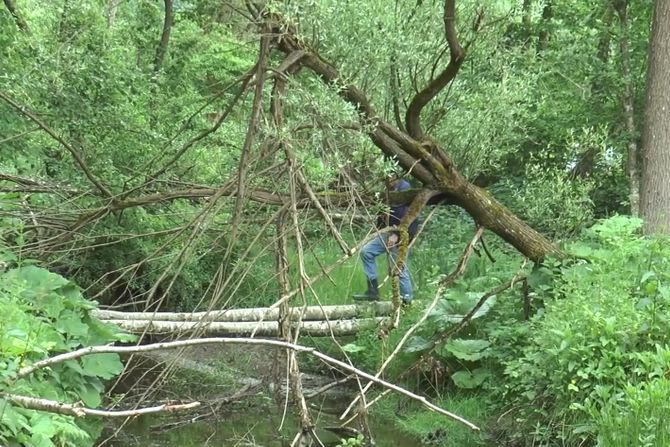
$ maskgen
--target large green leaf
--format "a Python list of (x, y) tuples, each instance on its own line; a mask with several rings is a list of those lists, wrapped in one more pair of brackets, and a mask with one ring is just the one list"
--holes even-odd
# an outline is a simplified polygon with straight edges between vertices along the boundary
[(466, 339), (455, 339), (449, 341), (444, 345), (444, 349), (455, 357), (462, 360), (473, 361), (479, 360), (486, 357), (486, 351), (490, 344), (487, 340), (482, 340), (476, 339), (472, 340)]
[(451, 375), (454, 384), (460, 388), (470, 389), (475, 388), (482, 385), (491, 375), (490, 370), (483, 368), (478, 368), (471, 372), (469, 371), (459, 371)]
[(425, 351), (434, 345), (432, 341), (419, 336), (412, 336), (410, 338), (405, 346), (404, 351), (409, 353)]
[(81, 383), (77, 388), (77, 393), (84, 404), (89, 407), (93, 408), (97, 408), (101, 403), (101, 395), (100, 391), (96, 387), (91, 384), (87, 383)]
[(120, 360), (118, 354), (108, 353), (104, 353), (100, 354), (94, 354), (83, 357), (81, 361), (84, 372), (87, 375), (99, 377), (103, 379), (109, 379), (114, 377), (120, 373), (123, 369), (123, 365)]

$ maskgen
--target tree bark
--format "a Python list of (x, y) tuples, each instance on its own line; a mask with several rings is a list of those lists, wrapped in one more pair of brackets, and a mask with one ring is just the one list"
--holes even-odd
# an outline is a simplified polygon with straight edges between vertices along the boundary
[(670, 234), (670, 183), (667, 176), (670, 171), (670, 122), (668, 118), (670, 111), (670, 0), (657, 0), (655, 6), (647, 71), (645, 122), (643, 132), (643, 145), (644, 151), (642, 169), (641, 207), (640, 211), (645, 221), (645, 234)]
[[(199, 337), (229, 336), (236, 337), (248, 337), (252, 334), (256, 337), (279, 337), (279, 325), (277, 321), (254, 322), (191, 322), (144, 320), (105, 320), (105, 322), (115, 325), (122, 329), (134, 334), (165, 335), (177, 338), (191, 336), (196, 333)], [(299, 330), (301, 334), (316, 337), (330, 337), (331, 333), (337, 336), (353, 335), (364, 329), (368, 329), (377, 325), (385, 318), (383, 317), (329, 321), (303, 321), (290, 327)]]
[(629, 43), (630, 35), (629, 31), (628, 10), (628, 0), (615, 1), (615, 6), (619, 19), (622, 33), (619, 45), (621, 56), (621, 70), (624, 81), (624, 89), (622, 97), (624, 121), (628, 140), (627, 151), (627, 171), (629, 182), (629, 198), (631, 215), (638, 216), (640, 209), (640, 182), (638, 166), (638, 156), (637, 133), (635, 124), (634, 105), (635, 98), (634, 89), (634, 83), (631, 76), (631, 59)]
[(121, 0), (110, 0), (109, 3), (106, 16), (107, 18), (107, 25), (110, 29), (112, 27), (115, 21), (116, 15), (118, 8), (119, 3), (120, 4)]
[(173, 20), (173, 4), (172, 0), (164, 0), (165, 11), (164, 18), (164, 23), (161, 38), (158, 46), (156, 50), (156, 54), (154, 60), (154, 74), (157, 74), (161, 69), (168, 47), (171, 31)]
[(550, 36), (549, 28), (553, 14), (552, 9), (552, 5), (550, 0), (546, 0), (546, 2), (543, 8), (542, 14), (541, 29), (538, 36), (538, 52), (542, 52), (546, 49)]
[(19, 12), (15, 3), (14, 0), (4, 0), (4, 4), (10, 13), (14, 18), (16, 24), (18, 28), (22, 31), (27, 33), (29, 32), (29, 28), (25, 20)]
[[(105, 310), (91, 310), (89, 315), (102, 320), (146, 320), (192, 322), (244, 322), (273, 321), (278, 319), (279, 313), (279, 308), (272, 308), (252, 308), (217, 310), (206, 312), (181, 313), (177, 312), (124, 312)], [(392, 307), (391, 302), (385, 301), (365, 304), (296, 307), (288, 308), (288, 320), (293, 321), (301, 320), (306, 321), (351, 319), (365, 315), (386, 316), (391, 312)]]

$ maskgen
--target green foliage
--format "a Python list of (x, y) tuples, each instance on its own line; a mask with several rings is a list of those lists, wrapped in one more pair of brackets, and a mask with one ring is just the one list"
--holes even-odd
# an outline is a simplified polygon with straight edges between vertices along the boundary
[[(654, 381), (663, 376), (663, 367), (668, 361), (667, 345), (670, 326), (667, 315), (670, 307), (670, 284), (667, 272), (670, 267), (670, 251), (665, 241), (644, 239), (639, 236), (640, 220), (623, 217), (615, 217), (595, 225), (586, 231), (580, 241), (567, 245), (567, 250), (580, 256), (583, 260), (552, 263), (555, 267), (537, 284), (544, 297), (544, 307), (532, 321), (525, 334), (527, 342), (518, 351), (518, 356), (505, 361), (504, 401), (514, 410), (508, 415), (516, 437), (532, 436), (546, 443), (558, 440), (570, 445), (594, 440), (598, 436), (615, 438), (620, 435), (607, 430), (618, 430), (613, 415), (618, 412), (624, 415), (634, 410), (632, 401), (646, 398), (625, 389), (632, 387), (639, 390), (654, 389)], [(593, 420), (593, 415), (603, 412), (600, 425)], [(661, 406), (658, 417), (665, 417)]]
[[(61, 402), (80, 402), (89, 407), (99, 407), (104, 389), (103, 380), (115, 377), (124, 368), (116, 354), (99, 354), (65, 362), (38, 371), (17, 381), (14, 377), (20, 368), (53, 355), (91, 345), (99, 345), (117, 341), (131, 341), (132, 338), (120, 332), (116, 328), (89, 317), (88, 311), (97, 305), (83, 298), (77, 286), (60, 276), (33, 265), (13, 267), (0, 273), (0, 325), (3, 329), (0, 335), (0, 428), (0, 442), (4, 445), (30, 445), (40, 447), (93, 445), (101, 427), (97, 424), (81, 424), (72, 417), (28, 410), (11, 404), (1, 396), (5, 392), (49, 399)], [(12, 262), (12, 258), (2, 257), (4, 263)]]
[[(394, 395), (388, 397), (373, 407), (373, 413), (394, 422), (399, 429), (411, 436), (421, 440), (421, 445), (437, 447), (471, 447), (487, 445), (486, 434), (474, 432), (460, 423), (449, 419), (435, 412), (428, 412), (419, 404), (415, 402), (408, 402), (404, 398)], [(481, 427), (485, 425), (489, 412), (488, 407), (489, 403), (485, 394), (466, 392), (461, 393), (445, 395), (432, 399), (434, 403), (468, 420)]]
[[(633, 446), (648, 447), (664, 446), (670, 444), (670, 404), (668, 400), (670, 393), (670, 381), (664, 377), (658, 377), (640, 384), (627, 384), (617, 398), (600, 411), (594, 407), (593, 416), (598, 432), (598, 446), (617, 447)], [(664, 354), (667, 366), (668, 355), (666, 350)]]
[(361, 447), (365, 445), (365, 441), (363, 435), (359, 434), (356, 438), (352, 438), (344, 439), (338, 444), (337, 443), (337, 447)]

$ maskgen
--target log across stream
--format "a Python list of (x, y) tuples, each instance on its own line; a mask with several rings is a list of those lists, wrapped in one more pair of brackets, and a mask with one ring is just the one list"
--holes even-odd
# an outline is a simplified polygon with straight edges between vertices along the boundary
[[(278, 332), (278, 308), (247, 308), (245, 309), (230, 309), (188, 313), (162, 312), (122, 312), (107, 310), (93, 310), (90, 315), (107, 322), (112, 323), (129, 332), (156, 335), (166, 335), (183, 336), (196, 334), (203, 337), (218, 336), (275, 336)], [(392, 310), (392, 302), (373, 302), (368, 304), (348, 305), (295, 307), (290, 309), (289, 317), (293, 324), (299, 326), (302, 334), (313, 336), (334, 336), (352, 335), (361, 330), (377, 326)]]

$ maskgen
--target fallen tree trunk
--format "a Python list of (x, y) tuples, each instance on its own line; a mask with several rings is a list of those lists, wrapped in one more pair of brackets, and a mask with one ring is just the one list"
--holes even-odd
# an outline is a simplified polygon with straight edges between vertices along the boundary
[[(259, 337), (274, 337), (278, 335), (278, 321), (254, 322), (188, 322), (145, 320), (105, 320), (105, 322), (113, 324), (131, 333), (155, 335), (169, 335), (177, 338), (186, 335), (191, 336), (195, 334), (202, 337), (226, 336), (247, 337), (253, 333)], [(335, 335), (336, 336), (354, 335), (361, 330), (374, 327), (380, 323), (384, 317), (351, 320), (323, 321), (304, 321), (299, 323), (301, 334), (316, 337)]]
[[(179, 322), (248, 322), (271, 321), (277, 320), (279, 312), (278, 308), (271, 309), (267, 308), (240, 308), (187, 313), (188, 312), (124, 312), (105, 310), (91, 310), (89, 315), (102, 320), (141, 320), (166, 322), (170, 321)], [(348, 320), (356, 317), (379, 316), (388, 316), (392, 309), (392, 303), (388, 301), (365, 304), (297, 307), (290, 308), (289, 314), (292, 321), (337, 320)]]

